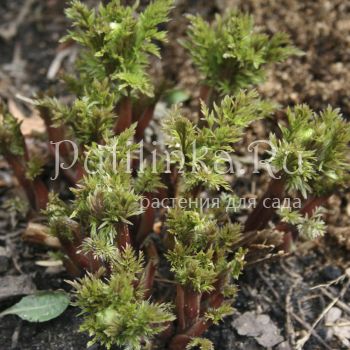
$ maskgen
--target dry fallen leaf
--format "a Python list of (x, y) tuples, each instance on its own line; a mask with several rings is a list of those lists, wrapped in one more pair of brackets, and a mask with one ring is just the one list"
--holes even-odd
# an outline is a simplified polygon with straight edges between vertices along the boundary
[(337, 307), (332, 307), (328, 312), (325, 317), (325, 323), (328, 328), (328, 333), (330, 338), (333, 336), (337, 337), (342, 343), (345, 347), (350, 348), (350, 321), (346, 319), (342, 318), (342, 310)]
[(49, 233), (49, 228), (46, 226), (37, 223), (31, 222), (29, 222), (23, 234), (23, 238), (25, 241), (37, 244), (41, 244), (49, 247), (56, 248), (61, 248), (61, 245), (59, 241), (56, 237), (51, 236)]
[(330, 332), (330, 336), (334, 336), (338, 338), (346, 348), (350, 348), (350, 321), (346, 319), (342, 318), (340, 318), (334, 323), (327, 323), (328, 328)]
[(254, 312), (246, 312), (233, 321), (233, 327), (237, 330), (238, 334), (243, 335), (254, 337), (257, 342), (262, 346), (268, 348), (276, 345), (280, 343), (284, 340), (275, 324), (272, 321), (268, 315), (262, 314), (258, 315)]
[(63, 266), (63, 261), (61, 260), (39, 260), (34, 263), (37, 265), (43, 267), (52, 267)]
[(326, 325), (329, 323), (333, 323), (335, 322), (341, 317), (342, 313), (341, 309), (340, 309), (337, 307), (332, 307), (327, 313), (325, 317), (325, 321)]
[(14, 100), (10, 99), (8, 103), (8, 107), (10, 112), (18, 121), (22, 122), (21, 127), (22, 134), (25, 136), (29, 136), (30, 135), (34, 132), (38, 133), (42, 133), (45, 132), (45, 125), (43, 120), (36, 111), (33, 111), (32, 115), (30, 117), (26, 117), (18, 106)]
[(30, 294), (34, 293), (36, 291), (36, 287), (32, 279), (29, 275), (22, 275), (18, 276), (5, 276), (0, 278), (0, 301), (17, 296), (23, 295)]
[(346, 348), (350, 348), (350, 322), (346, 320), (340, 319), (339, 322), (332, 327), (334, 332), (334, 334), (343, 344)]

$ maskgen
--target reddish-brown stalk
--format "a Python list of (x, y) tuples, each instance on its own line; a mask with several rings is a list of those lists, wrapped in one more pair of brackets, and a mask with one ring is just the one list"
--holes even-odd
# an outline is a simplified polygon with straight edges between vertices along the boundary
[[(46, 128), (48, 136), (48, 147), (52, 158), (56, 158), (56, 152), (54, 144), (61, 142), (63, 142), (59, 144), (59, 164), (68, 164), (67, 160), (72, 152), (69, 151), (68, 146), (64, 141), (65, 139), (65, 131), (63, 127), (53, 127), (49, 109), (45, 107), (39, 107), (40, 115), (44, 121)], [(84, 169), (82, 165), (78, 161), (71, 169), (61, 168), (62, 173), (64, 177), (68, 182), (70, 186), (75, 186), (78, 181), (80, 180), (84, 173)]]
[(183, 287), (179, 284), (177, 284), (176, 291), (176, 301), (175, 299), (176, 309), (178, 327), (177, 332), (180, 333), (184, 331), (186, 327), (185, 315), (184, 310), (185, 306), (184, 295), (185, 295)]
[(206, 85), (202, 85), (200, 88), (200, 100), (204, 102), (207, 105), (209, 105), (211, 99), (212, 93), (213, 95), (213, 90), (210, 86)]
[(146, 107), (146, 108), (139, 119), (138, 118), (138, 122), (135, 133), (135, 142), (139, 142), (143, 139), (145, 130), (149, 125), (153, 117), (156, 103), (152, 103), (151, 105)]
[(36, 196), (36, 205), (38, 210), (46, 209), (47, 204), (49, 200), (49, 192), (47, 187), (41, 179), (37, 177), (33, 181), (33, 185)]
[(26, 176), (26, 170), (23, 161), (20, 157), (8, 154), (4, 154), (5, 158), (7, 162), (11, 168), (15, 176), (26, 195), (30, 205), (33, 210), (39, 210), (38, 206), (35, 192), (32, 181), (28, 180)]
[(117, 244), (118, 248), (122, 250), (125, 249), (126, 246), (131, 244), (131, 241), (129, 229), (128, 225), (125, 223), (119, 223), (117, 226), (118, 237), (117, 238)]
[(115, 134), (118, 135), (124, 131), (131, 126), (132, 122), (132, 101), (130, 96), (126, 96), (122, 98), (117, 107), (116, 110), (118, 118), (115, 126), (114, 129)]
[(200, 306), (202, 293), (194, 291), (191, 287), (188, 286), (184, 288), (184, 309), (186, 328), (190, 327), (197, 322), (199, 317), (200, 311)]
[[(136, 237), (136, 241), (138, 245), (141, 245), (143, 241), (147, 238), (148, 235), (152, 232), (155, 218), (155, 208), (152, 207), (152, 205), (148, 205), (145, 211), (142, 215), (141, 220)], [(147, 203), (152, 203), (153, 195), (150, 193), (146, 193), (144, 197), (147, 199)]]
[(202, 299), (201, 311), (200, 314), (202, 315), (206, 312), (209, 307), (215, 307), (215, 306), (219, 301), (223, 302), (224, 298), (222, 294), (222, 289), (224, 285), (227, 278), (227, 273), (224, 273), (219, 276), (217, 280), (214, 284), (214, 289), (212, 292), (208, 293), (204, 293)]
[(143, 277), (140, 282), (143, 286), (146, 291), (145, 294), (145, 299), (147, 299), (151, 296), (154, 283), (155, 276), (159, 262), (159, 258), (158, 254), (157, 249), (152, 241), (148, 241), (145, 245), (145, 249), (148, 263), (147, 263)]
[(72, 237), (67, 237), (63, 235), (59, 235), (58, 238), (63, 248), (63, 250), (67, 255), (75, 267), (79, 270), (80, 274), (87, 272), (95, 272), (102, 266), (100, 261), (95, 259), (91, 253), (85, 254), (81, 252), (81, 247), (83, 240), (80, 225), (72, 221), (69, 221), (69, 226), (71, 230)]
[(194, 337), (198, 337), (202, 335), (212, 324), (212, 321), (204, 320), (206, 319), (202, 318), (197, 321), (193, 326), (188, 329), (185, 333), (174, 336), (171, 340), (169, 346), (169, 350), (182, 350), (186, 348), (186, 347), (193, 338)]
[[(281, 178), (273, 179), (270, 182), (268, 189), (259, 201), (257, 205), (248, 217), (248, 218), (245, 224), (244, 232), (257, 231), (264, 229), (275, 213), (276, 209), (271, 205), (273, 201), (277, 199), (282, 200), (284, 195), (285, 181), (281, 176)], [(277, 177), (280, 177), (280, 174), (277, 174)]]

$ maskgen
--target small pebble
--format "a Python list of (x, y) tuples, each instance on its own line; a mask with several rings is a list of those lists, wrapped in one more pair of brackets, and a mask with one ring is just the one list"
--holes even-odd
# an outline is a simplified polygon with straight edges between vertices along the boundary
[(322, 280), (322, 281), (326, 282), (337, 279), (339, 277), (342, 275), (342, 271), (336, 266), (328, 265), (329, 266), (325, 266), (321, 271), (320, 276)]

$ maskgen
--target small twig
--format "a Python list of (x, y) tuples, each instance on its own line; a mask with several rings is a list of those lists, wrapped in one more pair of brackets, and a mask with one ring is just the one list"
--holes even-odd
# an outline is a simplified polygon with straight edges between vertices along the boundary
[(24, 96), (18, 93), (15, 95), (16, 99), (17, 99), (21, 101), (25, 102), (31, 105), (35, 105), (35, 100), (32, 99)]
[(177, 282), (163, 278), (158, 278), (156, 276), (154, 280), (160, 283), (168, 284), (172, 284), (176, 285), (177, 283)]
[(14, 37), (15, 37), (18, 31), (19, 26), (23, 23), (25, 18), (28, 14), (32, 6), (36, 1), (37, 0), (26, 0), (24, 4), (21, 7), (16, 18), (11, 21), (10, 23), (6, 23), (0, 26), (0, 35), (4, 40), (9, 41)]
[(286, 307), (285, 305), (286, 315), (286, 329), (290, 339), (290, 342), (293, 348), (295, 348), (296, 340), (295, 332), (291, 318), (291, 314), (293, 309), (291, 301), (292, 292), (293, 290), (299, 282), (300, 281), (295, 281), (295, 282), (289, 289), (286, 295), (285, 301)]
[(270, 262), (276, 260), (278, 260), (282, 258), (287, 258), (292, 253), (286, 253), (282, 251), (279, 251), (281, 252), (267, 254), (266, 256), (260, 259), (254, 260), (256, 261), (251, 261), (246, 263), (246, 267), (250, 267), (255, 266), (259, 264), (262, 264), (266, 262)]
[(259, 276), (268, 287), (268, 288), (272, 293), (277, 301), (278, 299), (279, 301), (279, 296), (277, 292), (273, 286), (270, 282), (270, 281), (265, 278), (265, 277), (259, 269), (257, 269), (257, 272)]
[(348, 280), (348, 281), (341, 291), (338, 297), (337, 297), (330, 302), (326, 308), (325, 308), (314, 322), (311, 327), (309, 331), (304, 337), (299, 340), (296, 349), (299, 350), (303, 349), (303, 348), (305, 344), (309, 339), (312, 333), (312, 332), (319, 323), (325, 316), (332, 307), (343, 297), (347, 290), (350, 284), (350, 280)]
[(320, 288), (328, 287), (334, 284), (337, 284), (343, 280), (346, 276), (346, 274), (344, 274), (335, 279), (323, 284), (320, 284), (310, 288), (310, 290), (312, 290)]
[(18, 345), (19, 336), (22, 326), (22, 320), (19, 320), (19, 321), (12, 335), (11, 342), (11, 349), (16, 349)]
[(51, 80), (55, 79), (62, 65), (63, 60), (68, 57), (75, 56), (77, 51), (76, 47), (69, 46), (62, 50), (57, 53), (50, 66), (47, 73), (47, 79)]
[(292, 279), (301, 280), (302, 278), (299, 274), (292, 270), (292, 268), (288, 267), (287, 268), (288, 263), (287, 260), (281, 260), (280, 263), (281, 268), (283, 269), (285, 273), (289, 275)]
[(3, 235), (4, 235), (4, 237), (0, 237), (0, 241), (6, 241), (8, 239), (12, 239), (22, 235), (24, 229), (22, 228), (20, 229), (19, 229), (10, 233), (4, 231), (0, 231), (0, 234)]
[(348, 320), (347, 322), (343, 322), (331, 323), (326, 323), (325, 326), (330, 327), (348, 327), (350, 326), (350, 322)]
[(291, 316), (298, 322), (306, 329), (310, 332), (311, 332), (312, 336), (314, 336), (316, 340), (318, 340), (320, 344), (321, 344), (328, 350), (335, 350), (328, 346), (328, 345), (317, 333), (307, 322), (302, 319), (297, 315), (293, 312), (291, 312)]
[[(333, 350), (327, 344), (307, 322), (302, 319), (292, 311), (290, 311), (290, 315), (307, 330), (314, 336), (317, 341), (321, 344), (328, 350)], [(271, 285), (269, 281), (268, 281), (264, 278), (262, 278), (262, 279), (268, 287), (268, 288), (274, 295), (276, 299), (277, 304), (282, 308), (284, 308), (284, 305), (280, 302), (278, 294), (276, 298), (276, 292)]]
[(9, 250), (11, 254), (11, 258), (13, 265), (17, 271), (18, 272), (21, 274), (25, 274), (24, 273), (19, 263), (19, 258), (18, 253), (14, 244), (7, 236), (7, 238), (5, 242), (6, 246)]
[[(336, 304), (344, 311), (349, 315), (350, 315), (350, 307), (346, 304), (340, 300), (338, 300)], [(325, 295), (327, 297), (332, 300), (337, 297), (333, 295), (333, 293), (322, 288), (321, 291), (321, 293)]]

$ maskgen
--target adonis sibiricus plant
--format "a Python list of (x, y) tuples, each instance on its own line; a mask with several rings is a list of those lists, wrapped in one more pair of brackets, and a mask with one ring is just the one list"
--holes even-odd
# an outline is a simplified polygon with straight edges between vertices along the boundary
[[(73, 0), (66, 12), (73, 25), (64, 40), (81, 46), (75, 74), (64, 76), (67, 86), (76, 99), (67, 104), (53, 97), (41, 97), (34, 100), (47, 129), (46, 140), (49, 158), (44, 165), (28, 148), (17, 121), (3, 105), (1, 111), (0, 150), (10, 165), (30, 204), (30, 217), (42, 218), (62, 248), (67, 269), (76, 279), (70, 282), (75, 291), (74, 305), (79, 307), (84, 318), (81, 329), (91, 336), (90, 344), (99, 343), (108, 349), (115, 345), (127, 349), (213, 349), (213, 344), (202, 336), (208, 328), (234, 312), (232, 306), (237, 291), (236, 282), (246, 266), (279, 255), (298, 236), (313, 240), (326, 230), (321, 206), (333, 192), (348, 185), (350, 128), (337, 109), (328, 108), (318, 114), (304, 104), (287, 109), (286, 118), (279, 120), (279, 130), (271, 133), (265, 166), (271, 179), (266, 191), (244, 221), (240, 213), (242, 201), (234, 191), (234, 177), (230, 176), (232, 155), (243, 142), (246, 130), (256, 121), (274, 117), (277, 105), (260, 97), (254, 86), (263, 80), (267, 65), (302, 53), (291, 44), (287, 35), (279, 33), (269, 36), (257, 31), (250, 16), (232, 11), (210, 23), (198, 16), (189, 16), (188, 37), (182, 41), (201, 76), (199, 108), (196, 112), (175, 104), (164, 116), (156, 138), (159, 142), (147, 143), (143, 135), (154, 114), (155, 107), (166, 91), (155, 84), (157, 77), (151, 76), (149, 68), (152, 60), (160, 57), (167, 39), (164, 24), (169, 20), (173, 2), (169, 0), (155, 0), (141, 11), (137, 1), (134, 6), (123, 6), (120, 0), (112, 0), (93, 9), (78, 1)], [(70, 201), (65, 200), (60, 191), (49, 191), (50, 185), (42, 175), (42, 168), (55, 164), (54, 181), (70, 186)]]

